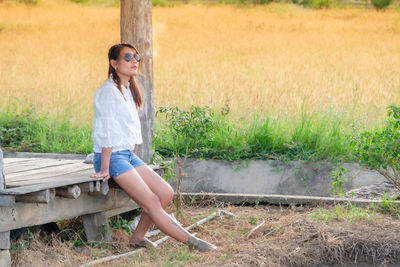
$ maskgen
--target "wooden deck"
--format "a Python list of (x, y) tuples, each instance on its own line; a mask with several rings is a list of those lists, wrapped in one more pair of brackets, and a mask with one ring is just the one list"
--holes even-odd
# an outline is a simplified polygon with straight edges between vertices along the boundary
[[(107, 223), (107, 218), (140, 207), (135, 203), (112, 181), (103, 183), (101, 178), (89, 178), (94, 172), (92, 164), (86, 164), (83, 159), (69, 159), (51, 158), (33, 155), (33, 157), (19, 158), (7, 157), (3, 158), (6, 188), (0, 191), (0, 250), (8, 249), (10, 244), (9, 239), (10, 230), (53, 222), (78, 216), (82, 216), (86, 233), (88, 240), (110, 240), (111, 236), (104, 229), (103, 225)], [(160, 173), (162, 169), (153, 166), (153, 169)]]
[(52, 188), (56, 188), (70, 185), (74, 185), (83, 183), (94, 182), (102, 179), (98, 178), (90, 178), (90, 175), (94, 173), (92, 164), (83, 163), (83, 160), (62, 159), (40, 158), (4, 158), (4, 168), (5, 174), (6, 190), (1, 192), (1, 194), (19, 195), (26, 194)]

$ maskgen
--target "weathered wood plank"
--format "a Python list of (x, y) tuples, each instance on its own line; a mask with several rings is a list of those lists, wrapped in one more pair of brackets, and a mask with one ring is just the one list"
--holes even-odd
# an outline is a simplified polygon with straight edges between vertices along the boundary
[(107, 218), (124, 213), (130, 211), (131, 211), (138, 208), (137, 204), (135, 202), (131, 202), (133, 203), (120, 208), (114, 209), (109, 210), (105, 211)]
[[(91, 181), (90, 175), (92, 174), (92, 170), (82, 170), (84, 171), (77, 172), (46, 178), (37, 179), (21, 181), (12, 182), (8, 183), (8, 188), (11, 189), (17, 187), (24, 187), (33, 185), (44, 184), (50, 184), (57, 183), (62, 180), (69, 179), (70, 183), (68, 184), (74, 184), (81, 183), (87, 181)], [(82, 179), (88, 179), (83, 181), (82, 180)]]
[(93, 169), (93, 166), (87, 164), (81, 163), (76, 163), (72, 164), (66, 165), (39, 169), (40, 170), (33, 170), (27, 171), (20, 173), (15, 173), (8, 175), (7, 174), (6, 181), (7, 183), (17, 181), (38, 179), (52, 177), (67, 174), (72, 173), (77, 171)]
[(5, 163), (5, 174), (8, 175), (15, 173), (28, 171), (31, 170), (37, 170), (37, 169), (53, 167), (66, 165), (75, 163), (78, 161), (72, 160), (71, 160), (49, 159), (38, 159), (38, 160), (26, 162), (23, 162), (19, 164), (16, 164), (9, 166)]
[(4, 206), (9, 207), (14, 205), (15, 203), (15, 196), (13, 195), (0, 195), (0, 206)]
[(61, 187), (56, 189), (56, 196), (58, 196), (66, 198), (76, 199), (80, 196), (81, 192), (81, 190), (79, 186), (77, 185), (71, 185), (73, 186)]
[(23, 195), (18, 195), (15, 197), (15, 201), (17, 202), (32, 203), (43, 203), (48, 204), (52, 198), (50, 189), (46, 189), (46, 190), (41, 191)]
[(7, 158), (43, 158), (62, 159), (76, 159), (85, 160), (86, 156), (87, 155), (75, 154), (67, 154), (47, 153), (46, 153), (26, 152), (4, 152), (4, 157)]
[(92, 191), (94, 192), (89, 192), (89, 195), (107, 195), (109, 191), (109, 185), (107, 180), (106, 182), (102, 182), (100, 185), (100, 190)]
[(83, 172), (79, 172), (63, 176), (62, 175), (63, 179), (58, 179), (51, 182), (47, 182), (39, 184), (29, 185), (18, 187), (9, 188), (1, 192), (0, 191), (0, 195), (18, 195), (30, 193), (39, 191), (50, 188), (55, 188), (70, 185), (77, 184), (94, 181), (101, 181), (103, 178), (89, 178), (91, 172), (87, 171)]
[(141, 71), (144, 75), (137, 75), (136, 78), (140, 88), (143, 98), (143, 108), (139, 110), (139, 117), (140, 117), (143, 142), (139, 147), (138, 152), (138, 156), (145, 162), (150, 162), (154, 151), (152, 147), (152, 142), (154, 134), (154, 122), (153, 65), (152, 21), (152, 1), (143, 1), (121, 0), (120, 9), (120, 28), (121, 42), (127, 42), (135, 45), (138, 49), (142, 56), (142, 64)]
[(6, 188), (5, 177), (4, 169), (3, 154), (2, 149), (0, 144), (0, 191), (4, 190)]
[(110, 231), (108, 223), (106, 214), (103, 212), (98, 212), (100, 213), (89, 214), (81, 216), (83, 223), (85, 231), (87, 237), (87, 241), (105, 241), (110, 242), (111, 240), (111, 231)]
[(4, 163), (8, 166), (12, 166), (14, 164), (18, 164), (24, 162), (29, 162), (34, 161), (37, 159), (35, 158), (4, 158)]
[(86, 193), (84, 193), (77, 199), (56, 198), (46, 205), (40, 205), (33, 203), (17, 203), (12, 207), (0, 207), (0, 231), (7, 231), (18, 228), (44, 224), (50, 222), (82, 215), (116, 209), (127, 206), (131, 206), (135, 203), (127, 196), (125, 192), (119, 189), (110, 189), (109, 193), (105, 196), (91, 196)]
[(9, 249), (10, 247), (10, 231), (2, 231), (4, 232), (0, 232), (0, 249), (5, 250), (5, 249)]

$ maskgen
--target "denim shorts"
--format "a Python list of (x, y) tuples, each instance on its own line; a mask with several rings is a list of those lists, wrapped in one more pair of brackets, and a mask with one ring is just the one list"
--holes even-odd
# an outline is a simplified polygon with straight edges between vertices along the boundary
[[(135, 168), (142, 165), (146, 164), (130, 150), (123, 150), (121, 151), (112, 152), (110, 161), (109, 172), (111, 178), (118, 176)], [(95, 172), (99, 172), (101, 168), (101, 153), (94, 153), (93, 163)]]

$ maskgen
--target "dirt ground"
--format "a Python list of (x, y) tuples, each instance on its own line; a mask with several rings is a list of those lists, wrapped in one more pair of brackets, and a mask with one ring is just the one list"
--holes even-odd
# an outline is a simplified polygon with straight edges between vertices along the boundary
[[(187, 226), (215, 212), (218, 208), (232, 212), (236, 217), (224, 215), (222, 219), (218, 217), (192, 230), (199, 237), (217, 245), (221, 249), (217, 251), (201, 253), (189, 250), (185, 245), (170, 239), (155, 249), (149, 249), (136, 255), (94, 266), (332, 266), (367, 262), (374, 266), (383, 266), (400, 263), (400, 223), (399, 214), (382, 213), (373, 208), (362, 209), (345, 206), (334, 206), (318, 207), (261, 205), (251, 206), (235, 206), (215, 203), (198, 203), (184, 207), (182, 223)], [(34, 238), (21, 244), (21, 240), (13, 240), (14, 251), (12, 249), (13, 266), (77, 266), (106, 256), (124, 253), (132, 250), (127, 245), (129, 234), (121, 229), (112, 231), (113, 242), (109, 243), (84, 244), (75, 248), (73, 242), (61, 242), (59, 237), (62, 233), (57, 233), (50, 238), (42, 233), (35, 234)], [(159, 235), (150, 238), (154, 241), (163, 236)], [(253, 232), (249, 232), (260, 224), (263, 224)], [(173, 212), (173, 206), (166, 211)]]

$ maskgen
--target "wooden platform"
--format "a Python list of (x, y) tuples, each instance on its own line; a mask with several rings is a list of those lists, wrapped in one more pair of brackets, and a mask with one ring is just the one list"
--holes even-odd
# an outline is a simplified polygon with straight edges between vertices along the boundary
[[(9, 239), (10, 230), (53, 222), (78, 216), (82, 216), (88, 240), (110, 240), (110, 235), (104, 232), (104, 224), (107, 224), (107, 218), (140, 207), (110, 179), (110, 183), (102, 182), (102, 178), (91, 178), (90, 175), (94, 173), (93, 165), (84, 163), (84, 159), (78, 159), (51, 157), (44, 155), (31, 156), (25, 158), (17, 157), (7, 157), (3, 159), (4, 164), (5, 182), (6, 188), (0, 191), (0, 249), (8, 249), (10, 244)], [(161, 168), (153, 166), (151, 167), (160, 174)]]
[(21, 195), (40, 191), (46, 189), (55, 188), (72, 185), (97, 181), (101, 181), (101, 178), (90, 178), (90, 175), (94, 173), (93, 166), (92, 164), (83, 163), (83, 160), (63, 159), (41, 158), (4, 158), (4, 168), (5, 174), (6, 190), (2, 191), (0, 194)]

